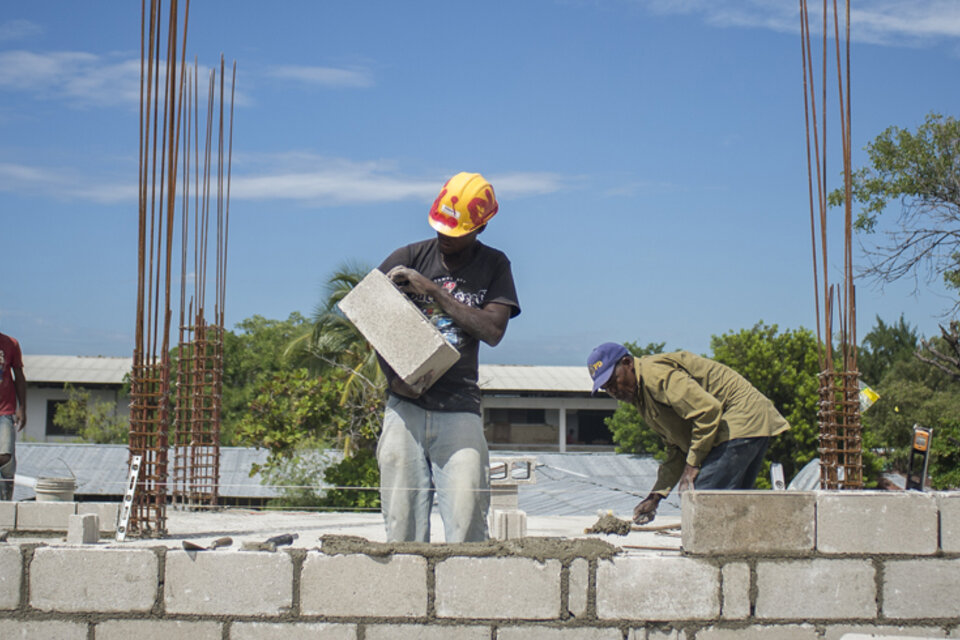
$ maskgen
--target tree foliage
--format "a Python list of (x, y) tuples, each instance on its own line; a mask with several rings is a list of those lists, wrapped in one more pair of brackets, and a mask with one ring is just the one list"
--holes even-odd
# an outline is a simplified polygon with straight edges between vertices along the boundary
[(777, 325), (766, 325), (761, 321), (752, 328), (711, 337), (713, 358), (737, 371), (770, 400), (791, 426), (790, 430), (772, 439), (767, 454), (764, 470), (758, 478), (758, 485), (768, 487), (769, 461), (783, 464), (785, 478), (789, 481), (802, 467), (817, 456), (819, 429), (817, 416), (819, 384), (818, 380), (819, 364), (816, 338), (810, 330), (804, 328), (779, 332)]
[[(926, 269), (926, 277), (937, 275), (942, 276), (948, 286), (960, 289), (960, 120), (931, 113), (914, 132), (896, 127), (886, 129), (866, 146), (871, 164), (853, 172), (852, 198), (863, 206), (856, 219), (856, 227), (868, 233), (876, 231), (879, 218), (891, 201), (902, 205), (895, 229), (885, 232), (885, 239), (867, 252), (871, 262), (864, 273), (881, 282), (891, 282), (907, 275), (918, 277)], [(830, 194), (831, 205), (843, 205), (844, 193), (838, 189)]]
[[(326, 492), (321, 487), (320, 477), (328, 485), (342, 486), (339, 481), (348, 476), (352, 467), (364, 467), (379, 432), (382, 409), (382, 397), (374, 392), (352, 395), (343, 403), (345, 381), (342, 375), (317, 376), (303, 367), (275, 374), (263, 384), (238, 426), (237, 436), (242, 444), (270, 450), (264, 465), (253, 465), (251, 475), (261, 472), (267, 482), (285, 487), (283, 504), (290, 506), (322, 505), (347, 507), (345, 495), (362, 504), (377, 506), (379, 498), (372, 492), (346, 494), (342, 491)], [(342, 460), (334, 461), (320, 453), (333, 447), (343, 452)], [(378, 483), (378, 478), (361, 478), (367, 481)]]
[(90, 392), (67, 384), (63, 387), (67, 393), (67, 402), (58, 405), (52, 421), (55, 425), (69, 432), (74, 433), (83, 440), (100, 444), (122, 444), (128, 442), (129, 420), (124, 416), (117, 415), (116, 402), (93, 400)]
[[(934, 433), (931, 450), (929, 474), (934, 488), (950, 488), (960, 486), (960, 454), (957, 447), (960, 442), (960, 383), (947, 373), (918, 359), (915, 354), (918, 341), (930, 344), (935, 348), (945, 349), (941, 339), (920, 340), (913, 329), (904, 332), (905, 323), (901, 320), (897, 325), (888, 325), (878, 318), (877, 324), (865, 338), (861, 346), (859, 359), (869, 361), (879, 350), (884, 356), (873, 361), (885, 363), (876, 370), (874, 388), (881, 397), (863, 416), (865, 445), (878, 453), (885, 470), (907, 473), (914, 424), (933, 428)], [(898, 345), (902, 348), (889, 349), (889, 345)]]
[(290, 341), (297, 337), (308, 324), (307, 319), (297, 312), (292, 312), (286, 320), (275, 320), (256, 315), (237, 324), (234, 331), (226, 331), (224, 338), (224, 368), (221, 443), (226, 446), (234, 444), (236, 429), (258, 391), (258, 387), (273, 375), (289, 368), (283, 354)]

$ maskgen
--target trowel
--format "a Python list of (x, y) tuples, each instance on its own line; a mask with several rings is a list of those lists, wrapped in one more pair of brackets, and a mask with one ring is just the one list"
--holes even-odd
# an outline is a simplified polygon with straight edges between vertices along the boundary
[(225, 547), (233, 544), (232, 538), (228, 537), (222, 537), (211, 542), (209, 546), (204, 546), (188, 541), (182, 541), (183, 549), (187, 551), (195, 551), (214, 550), (220, 547)]

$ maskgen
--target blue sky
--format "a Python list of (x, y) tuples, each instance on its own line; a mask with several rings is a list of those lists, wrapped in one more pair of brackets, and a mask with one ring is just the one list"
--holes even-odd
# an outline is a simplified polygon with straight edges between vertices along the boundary
[[(481, 171), (496, 187), (501, 210), (481, 239), (511, 257), (523, 309), (498, 347), (480, 352), (483, 363), (581, 364), (592, 346), (605, 340), (652, 342), (708, 354), (710, 336), (749, 327), (762, 320), (785, 329), (815, 328), (797, 3), (779, 0), (542, 0), (467, 2), (206, 2), (191, 6), (187, 53), (212, 66), (222, 52), (238, 64), (226, 309), (228, 327), (254, 314), (283, 319), (293, 310), (309, 314), (320, 301), (325, 278), (345, 261), (375, 266), (397, 246), (431, 236), (426, 212), (446, 178), (459, 171)], [(28, 354), (131, 355), (135, 328), (138, 112), (140, 3), (49, 2), (6, 3), (0, 17), (0, 219), (5, 270), (0, 280), (0, 330), (19, 338)], [(889, 125), (915, 128), (931, 110), (953, 116), (960, 101), (960, 4), (951, 0), (874, 0), (856, 4), (853, 27), (853, 144), (857, 166), (866, 160), (861, 148)], [(938, 282), (920, 280), (879, 287), (858, 283), (859, 333), (865, 335), (878, 315), (891, 322), (901, 315), (929, 336), (954, 301)], [(838, 160), (829, 179), (841, 185)], [(835, 258), (832, 279), (840, 281), (840, 262)]]

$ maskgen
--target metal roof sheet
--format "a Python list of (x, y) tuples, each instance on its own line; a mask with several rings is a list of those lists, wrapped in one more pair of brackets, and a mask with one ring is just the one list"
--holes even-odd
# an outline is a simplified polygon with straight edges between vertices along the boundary
[(82, 383), (123, 384), (125, 376), (132, 370), (132, 357), (104, 357), (37, 355), (23, 355), (24, 373), (28, 382), (50, 382), (84, 384)]
[[(585, 367), (568, 366), (496, 365), (480, 364), (479, 369), (479, 385), (484, 392), (560, 392), (591, 393), (592, 383)], [(24, 373), (29, 382), (53, 382), (122, 384), (132, 368), (132, 357), (102, 357), (46, 355), (24, 355)]]
[(586, 367), (568, 366), (497, 365), (481, 365), (479, 367), (479, 386), (483, 392), (535, 392), (565, 392), (592, 393), (592, 382)]
[[(592, 515), (610, 510), (622, 517), (631, 514), (634, 506), (647, 494), (655, 481), (658, 464), (652, 457), (610, 453), (547, 453), (495, 451), (491, 457), (536, 456), (536, 483), (519, 485), (519, 508), (530, 515)], [(76, 494), (88, 496), (121, 496), (126, 486), (128, 448), (124, 445), (111, 445), (56, 443), (17, 443), (17, 475), (29, 478), (73, 476), (77, 478)], [(265, 462), (267, 451), (250, 448), (224, 447), (221, 451), (220, 496), (235, 498), (266, 498), (279, 496), (278, 488), (261, 486), (259, 475), (249, 477), (251, 464)], [(662, 515), (679, 515), (679, 500), (672, 496), (660, 503), (658, 513)], [(33, 489), (22, 484), (16, 484), (14, 500), (28, 500), (34, 497)], [(338, 452), (324, 452), (332, 459), (340, 458)]]

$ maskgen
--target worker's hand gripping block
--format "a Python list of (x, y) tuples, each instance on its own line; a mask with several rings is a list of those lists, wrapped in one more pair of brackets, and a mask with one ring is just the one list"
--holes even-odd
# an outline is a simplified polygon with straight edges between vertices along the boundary
[(419, 393), (427, 389), (460, 358), (456, 348), (450, 345), (419, 309), (378, 270), (374, 269), (337, 304), (339, 308), (401, 379)]

